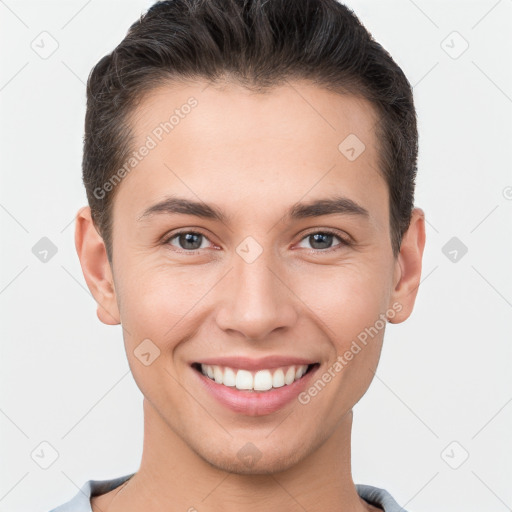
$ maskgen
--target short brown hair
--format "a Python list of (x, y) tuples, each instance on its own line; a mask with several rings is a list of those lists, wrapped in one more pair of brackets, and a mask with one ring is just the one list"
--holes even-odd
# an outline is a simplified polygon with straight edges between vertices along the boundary
[(133, 137), (128, 118), (142, 97), (156, 87), (174, 80), (204, 80), (212, 83), (227, 77), (252, 90), (263, 91), (291, 79), (305, 79), (335, 92), (355, 94), (370, 101), (379, 115), (376, 132), (379, 143), (379, 169), (386, 181), (389, 191), (391, 245), (395, 258), (399, 252), (402, 237), (409, 225), (413, 207), (418, 143), (416, 116), (411, 86), (401, 69), (383, 47), (375, 41), (351, 10), (336, 0), (166, 0), (157, 2), (131, 26), (126, 36), (112, 52), (100, 59), (88, 76), (83, 162), (83, 179), (94, 224), (104, 240), (108, 257), (112, 263), (112, 204), (117, 187), (99, 197), (97, 191), (122, 167), (132, 150)]

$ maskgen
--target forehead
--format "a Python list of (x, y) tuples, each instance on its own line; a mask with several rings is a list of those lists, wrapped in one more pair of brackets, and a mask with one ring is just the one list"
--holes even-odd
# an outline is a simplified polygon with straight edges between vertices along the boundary
[(273, 207), (281, 204), (287, 208), (306, 195), (310, 198), (324, 197), (335, 192), (349, 196), (370, 210), (385, 206), (386, 187), (377, 166), (378, 147), (374, 128), (378, 120), (374, 108), (367, 100), (351, 95), (341, 95), (305, 82), (290, 82), (261, 93), (255, 93), (233, 83), (215, 84), (196, 83), (160, 86), (145, 96), (134, 111), (129, 121), (134, 137), (133, 149), (138, 153), (145, 146), (150, 148), (124, 179), (116, 201), (122, 202), (136, 216), (169, 193), (220, 204), (229, 203), (235, 208), (249, 207), (252, 200), (267, 203), (269, 215)]
[[(267, 142), (292, 142), (308, 138), (315, 145), (320, 137), (324, 140), (323, 149), (330, 145), (336, 149), (338, 140), (351, 133), (373, 146), (374, 128), (378, 118), (372, 104), (362, 97), (351, 94), (338, 94), (305, 81), (290, 82), (268, 89), (264, 92), (254, 92), (234, 83), (226, 82), (211, 84), (199, 82), (171, 84), (157, 87), (149, 91), (134, 110), (130, 123), (137, 141), (142, 141), (145, 136), (155, 131), (160, 125), (171, 119), (171, 130), (175, 136), (187, 130), (192, 131), (206, 143), (221, 137), (228, 143), (232, 140), (242, 140), (248, 136), (254, 136)], [(212, 125), (217, 127), (212, 133)], [(167, 142), (172, 143), (171, 137)]]

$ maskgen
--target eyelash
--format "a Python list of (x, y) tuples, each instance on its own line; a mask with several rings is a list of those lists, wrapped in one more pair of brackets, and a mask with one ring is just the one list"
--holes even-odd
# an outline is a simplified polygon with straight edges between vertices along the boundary
[[(341, 236), (335, 231), (329, 229), (319, 230), (318, 229), (307, 233), (300, 239), (299, 243), (310, 236), (317, 233), (333, 235), (341, 242), (339, 244), (333, 247), (325, 249), (306, 249), (310, 254), (327, 253), (333, 252), (352, 245), (352, 242)], [(182, 234), (199, 234), (209, 240), (208, 236), (200, 230), (193, 231), (191, 230), (183, 230), (174, 233), (164, 239), (163, 244), (171, 246), (177, 253), (185, 253), (189, 255), (194, 255), (200, 252), (202, 249), (192, 250), (177, 249), (170, 245), (170, 241)]]

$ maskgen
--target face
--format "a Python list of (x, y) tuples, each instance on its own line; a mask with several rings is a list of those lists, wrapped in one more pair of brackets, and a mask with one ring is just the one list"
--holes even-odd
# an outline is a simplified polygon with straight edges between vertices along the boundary
[[(335, 94), (305, 83), (294, 82), (259, 95), (233, 84), (215, 85), (196, 84), (161, 87), (142, 100), (131, 121), (135, 136), (134, 148), (150, 147), (117, 186), (113, 212), (113, 293), (102, 295), (102, 320), (109, 324), (114, 317), (122, 323), (127, 357), (136, 382), (145, 397), (147, 420), (161, 423), (204, 460), (221, 469), (241, 473), (261, 473), (286, 469), (306, 458), (329, 439), (369, 386), (379, 359), (386, 321), (401, 322), (409, 315), (415, 295), (413, 278), (419, 277), (422, 244), (413, 251), (417, 260), (406, 268), (406, 258), (393, 259), (389, 227), (388, 189), (377, 168), (376, 114), (366, 100)], [(176, 110), (172, 128), (162, 126)], [(405, 276), (412, 282), (399, 282)]]

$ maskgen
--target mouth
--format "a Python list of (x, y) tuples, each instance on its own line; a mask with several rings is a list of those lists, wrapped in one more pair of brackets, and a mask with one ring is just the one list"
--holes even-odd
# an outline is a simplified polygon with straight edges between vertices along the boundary
[[(307, 362), (301, 360), (292, 365), (280, 366), (265, 368), (265, 364), (250, 362), (242, 363), (238, 360), (233, 360), (233, 364), (243, 367), (238, 368), (216, 364), (210, 364), (195, 362), (190, 365), (199, 382), (199, 389), (205, 392), (219, 404), (232, 412), (254, 417), (267, 415), (281, 410), (286, 406), (293, 403), (309, 384), (320, 367), (320, 363), (298, 364)], [(273, 366), (287, 361), (272, 362), (268, 361), (268, 366)], [(252, 366), (252, 371), (246, 368)]]
[(275, 368), (263, 369), (255, 371), (224, 366), (194, 362), (191, 366), (197, 372), (221, 386), (248, 393), (264, 393), (291, 385), (303, 379), (308, 375), (319, 367), (319, 363), (288, 365)]

